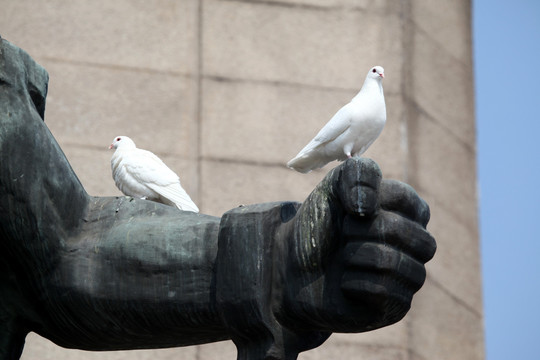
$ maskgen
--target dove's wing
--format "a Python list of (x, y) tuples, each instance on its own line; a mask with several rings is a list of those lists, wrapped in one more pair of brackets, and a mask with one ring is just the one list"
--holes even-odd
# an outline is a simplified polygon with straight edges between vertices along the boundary
[(166, 186), (176, 182), (179, 180), (178, 176), (170, 169), (154, 154), (148, 151), (140, 149), (135, 149), (124, 155), (123, 164), (127, 173), (137, 181), (144, 184), (154, 184), (160, 186)]
[(342, 107), (331, 119), (318, 133), (314, 140), (321, 144), (323, 144), (334, 140), (348, 129), (351, 123), (352, 104), (348, 102), (348, 104)]
[(182, 187), (180, 182), (166, 186), (158, 186), (154, 184), (148, 184), (149, 187), (156, 192), (176, 205), (176, 207), (182, 210), (195, 212), (199, 212), (199, 209), (191, 199), (187, 193)]
[(348, 103), (340, 109), (309, 143), (303, 148), (295, 158), (300, 158), (317, 148), (336, 139), (348, 129), (351, 123), (352, 104)]
[(186, 192), (181, 186), (179, 177), (169, 168), (154, 154), (148, 151), (140, 149), (135, 149), (129, 157), (124, 159), (124, 163), (125, 171), (136, 181), (145, 185), (160, 195), (173, 203), (179, 208), (183, 210), (198, 212), (199, 210)]

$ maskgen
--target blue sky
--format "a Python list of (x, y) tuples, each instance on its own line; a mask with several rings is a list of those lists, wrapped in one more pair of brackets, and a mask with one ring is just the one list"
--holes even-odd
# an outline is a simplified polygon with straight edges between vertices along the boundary
[(540, 7), (540, 0), (473, 0), (473, 12), (478, 158), (480, 201), (480, 223), (484, 294), (484, 305), (487, 360), (527, 359), (540, 359), (540, 140)]

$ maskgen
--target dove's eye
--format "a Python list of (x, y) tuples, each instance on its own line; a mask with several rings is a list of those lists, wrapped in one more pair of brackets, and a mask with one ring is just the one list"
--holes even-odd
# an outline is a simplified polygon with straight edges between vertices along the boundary
[(116, 140), (116, 141), (120, 141), (121, 139), (119, 136)]
[(376, 69), (375, 68), (371, 71), (374, 73), (376, 73)]

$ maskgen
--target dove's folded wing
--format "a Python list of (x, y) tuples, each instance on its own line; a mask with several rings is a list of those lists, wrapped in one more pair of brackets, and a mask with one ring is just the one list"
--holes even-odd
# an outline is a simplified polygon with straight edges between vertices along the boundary
[(149, 183), (148, 186), (153, 190), (176, 205), (179, 209), (187, 211), (197, 212), (198, 214), (199, 209), (191, 199), (185, 190), (181, 186), (180, 182), (177, 183), (168, 185), (169, 186), (159, 186), (155, 184)]
[(137, 181), (144, 184), (154, 184), (160, 186), (167, 186), (176, 182), (179, 181), (178, 176), (170, 169), (154, 154), (148, 151), (140, 149), (137, 149), (125, 157), (123, 164), (130, 175), (132, 177)]
[(318, 133), (311, 142), (302, 149), (296, 157), (296, 158), (300, 158), (320, 146), (333, 141), (347, 130), (351, 123), (351, 103), (349, 103), (342, 107)]
[(136, 149), (127, 161), (124, 161), (126, 170), (133, 179), (149, 188), (157, 193), (162, 197), (173, 203), (180, 209), (189, 211), (198, 212), (199, 210), (187, 193), (182, 187), (178, 176), (154, 154), (148, 151), (140, 149)]

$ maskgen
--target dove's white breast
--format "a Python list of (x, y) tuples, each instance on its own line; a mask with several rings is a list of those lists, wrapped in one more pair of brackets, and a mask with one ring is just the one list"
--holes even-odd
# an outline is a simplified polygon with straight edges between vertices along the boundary
[(372, 99), (366, 98), (359, 99), (357, 104), (353, 103), (353, 108), (351, 116), (350, 133), (351, 139), (346, 140), (351, 141), (354, 143), (351, 153), (359, 155), (366, 151), (369, 146), (373, 143), (383, 130), (386, 120), (386, 109), (383, 95)]

